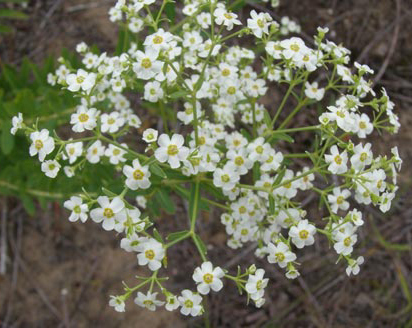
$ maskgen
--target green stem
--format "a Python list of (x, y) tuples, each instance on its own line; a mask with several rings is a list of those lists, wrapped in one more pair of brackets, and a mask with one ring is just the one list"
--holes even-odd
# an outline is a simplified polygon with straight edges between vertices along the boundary
[(282, 110), (286, 103), (286, 102), (290, 95), (295, 85), (294, 83), (291, 83), (284, 97), (283, 98), (281, 103), (277, 110), (277, 111), (272, 121), (272, 127), (274, 127), (274, 125), (276, 122)]
[(301, 108), (305, 106), (308, 100), (308, 98), (303, 99), (305, 100), (299, 102), (299, 103), (295, 108), (288, 116), (279, 127), (279, 129), (281, 129), (286, 126), (295, 115), (299, 112)]

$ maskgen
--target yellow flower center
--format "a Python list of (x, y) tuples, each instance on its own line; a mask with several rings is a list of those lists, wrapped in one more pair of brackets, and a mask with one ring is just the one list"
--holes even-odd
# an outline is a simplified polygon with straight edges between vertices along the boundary
[(226, 68), (222, 70), (222, 75), (225, 76), (229, 76), (230, 74), (230, 70)]
[(193, 306), (193, 302), (190, 300), (186, 300), (184, 303), (185, 307), (188, 308), (192, 308)]
[(264, 24), (263, 20), (259, 19), (257, 20), (257, 24), (260, 28), (264, 28), (265, 25)]
[(222, 182), (226, 183), (230, 181), (230, 178), (228, 174), (225, 174), (221, 176), (221, 178)]
[(208, 273), (204, 275), (203, 278), (204, 282), (208, 284), (212, 283), (213, 281), (213, 275), (209, 273)]
[(228, 88), (227, 91), (228, 94), (233, 95), (236, 93), (236, 88), (232, 86)]
[(88, 121), (89, 117), (87, 114), (83, 113), (81, 114), (80, 114), (78, 118), (79, 120), (79, 121), (83, 123)]
[(349, 247), (351, 244), (351, 239), (350, 237), (346, 237), (343, 242), (343, 244), (347, 247)]
[(230, 18), (231, 20), (233, 16), (231, 14), (227, 13), (225, 13), (224, 16), (225, 18), (230, 20)]
[(337, 201), (336, 201), (338, 205), (341, 205), (344, 201), (344, 197), (343, 196), (339, 196), (338, 198), (337, 196)]
[(293, 43), (290, 47), (291, 50), (295, 52), (297, 52), (301, 49), (300, 48), (296, 43), (294, 45)]
[(172, 145), (169, 145), (167, 150), (167, 154), (171, 156), (177, 155), (179, 151), (176, 145), (170, 144)]
[(283, 262), (285, 259), (285, 255), (283, 253), (279, 252), (280, 253), (276, 253), (275, 256), (278, 262)]
[(342, 158), (338, 155), (336, 156), (335, 156), (334, 160), (336, 164), (341, 165), (342, 163)]
[(110, 208), (105, 208), (103, 215), (107, 218), (112, 218), (114, 215), (114, 213), (112, 209)]
[(156, 44), (161, 44), (163, 41), (163, 37), (158, 35), (153, 38), (153, 43)]
[(152, 65), (152, 63), (150, 59), (148, 58), (144, 58), (141, 63), (141, 66), (146, 69), (149, 69)]
[(260, 146), (255, 147), (257, 148), (255, 149), (258, 154), (262, 154), (263, 152), (263, 147), (259, 145)]
[(40, 140), (36, 140), (34, 144), (36, 149), (39, 150), (43, 148), (43, 142)]
[(301, 230), (299, 233), (299, 237), (304, 240), (308, 238), (309, 234), (310, 233), (306, 230)]
[(134, 171), (133, 174), (133, 178), (136, 180), (142, 180), (144, 176), (144, 173), (140, 170), (138, 169)]
[(235, 162), (236, 165), (240, 166), (244, 164), (244, 160), (241, 156), (237, 156), (239, 157), (236, 157), (234, 162)]
[(146, 250), (145, 253), (145, 257), (150, 260), (153, 260), (155, 256), (155, 254), (153, 250)]
[(80, 214), (81, 213), (81, 209), (79, 205), (77, 205), (73, 208), (73, 212), (77, 214)]
[(76, 82), (79, 84), (83, 83), (85, 79), (83, 76), (79, 76), (76, 78)]

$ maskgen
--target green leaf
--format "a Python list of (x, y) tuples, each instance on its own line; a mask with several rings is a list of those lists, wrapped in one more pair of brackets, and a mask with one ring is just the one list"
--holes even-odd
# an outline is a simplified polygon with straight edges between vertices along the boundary
[(36, 209), (35, 210), (35, 205), (33, 200), (30, 196), (23, 194), (20, 197), (20, 198), (22, 202), (23, 206), (28, 214), (31, 216), (34, 216)]
[(0, 25), (0, 33), (6, 34), (8, 33), (10, 33), (14, 30), (8, 26), (2, 25)]
[(272, 194), (269, 194), (269, 210), (270, 214), (274, 214), (275, 212), (275, 202)]
[(170, 189), (158, 189), (155, 195), (156, 199), (158, 200), (160, 204), (162, 209), (166, 211), (166, 212), (170, 214), (174, 214), (176, 211), (176, 209), (174, 203), (170, 197), (169, 193), (170, 191)]
[(15, 140), (14, 136), (10, 133), (10, 129), (12, 125), (10, 121), (6, 121), (2, 126), (1, 137), (1, 148), (2, 152), (6, 155), (10, 154), (14, 147), (15, 141)]
[(273, 132), (275, 132), (270, 138), (268, 142), (270, 143), (276, 140), (283, 140), (292, 143), (294, 143), (294, 139), (292, 137), (287, 134), (283, 133), (276, 133), (276, 131)]
[(0, 9), (0, 18), (15, 19), (27, 19), (28, 17), (27, 15), (22, 12), (16, 10), (10, 9)]
[(282, 180), (286, 172), (286, 167), (283, 167), (282, 169), (276, 177), (275, 182), (274, 180), (273, 186), (277, 186)]
[(193, 239), (199, 251), (204, 255), (208, 254), (207, 253), (207, 249), (206, 246), (202, 240), (199, 235), (195, 234), (193, 237)]
[(267, 110), (264, 110), (264, 121), (266, 125), (266, 126), (270, 128), (272, 125), (272, 120), (270, 115)]
[(149, 168), (150, 171), (154, 174), (164, 179), (168, 178), (166, 174), (157, 163), (152, 163)]
[(182, 238), (186, 235), (188, 235), (189, 231), (185, 230), (184, 231), (174, 232), (168, 235), (166, 239), (170, 242), (171, 242), (178, 239)]
[(199, 193), (199, 187), (198, 183), (192, 183), (191, 185), (189, 201), (189, 216), (191, 221), (193, 218), (193, 217), (197, 218), (197, 216), (198, 212), (194, 213), (194, 206), (196, 202), (197, 204), (197, 212), (199, 208), (198, 207), (200, 195), (198, 194), (197, 200), (196, 197), (196, 193)]
[(177, 91), (169, 95), (169, 98), (174, 99), (181, 98), (187, 96), (189, 93), (188, 92), (184, 90), (179, 90), (181, 91)]
[(156, 228), (154, 228), (153, 231), (153, 235), (155, 239), (161, 243), (165, 243), (164, 242), (160, 234)]
[(176, 5), (174, 3), (170, 2), (165, 5), (165, 12), (167, 17), (171, 23), (173, 23), (175, 19), (176, 13)]

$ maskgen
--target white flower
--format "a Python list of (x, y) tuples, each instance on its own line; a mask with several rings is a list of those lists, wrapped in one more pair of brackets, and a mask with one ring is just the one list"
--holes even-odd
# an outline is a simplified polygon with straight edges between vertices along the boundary
[(308, 223), (308, 220), (303, 220), (299, 222), (297, 226), (295, 226), (291, 227), (289, 231), (289, 235), (292, 239), (292, 242), (299, 248), (303, 248), (304, 246), (308, 246), (313, 244), (315, 240), (313, 235), (316, 233), (316, 229), (314, 225)]
[(349, 208), (349, 204), (346, 200), (351, 194), (349, 190), (347, 189), (341, 190), (341, 188), (336, 186), (333, 190), (333, 194), (329, 194), (327, 197), (331, 207), (333, 213), (337, 213), (339, 209), (343, 210), (347, 210)]
[(248, 28), (250, 28), (256, 37), (261, 38), (263, 33), (268, 34), (269, 34), (269, 29), (270, 23), (272, 20), (271, 16), (267, 13), (261, 13), (257, 14), (255, 10), (250, 11), (251, 18), (247, 19), (247, 24)]
[(148, 166), (142, 166), (137, 158), (132, 163), (133, 167), (126, 165), (123, 168), (123, 173), (127, 176), (126, 185), (132, 190), (137, 190), (138, 188), (145, 189), (149, 188), (151, 184), (149, 179), (151, 175), (150, 171)]
[(381, 200), (379, 204), (379, 207), (382, 212), (386, 212), (390, 209), (392, 200), (394, 199), (396, 190), (395, 188), (394, 192), (386, 192), (381, 195)]
[(353, 250), (353, 246), (357, 241), (357, 236), (355, 233), (355, 229), (350, 223), (345, 230), (342, 231), (338, 230), (338, 231), (334, 237), (334, 238), (336, 242), (334, 246), (335, 251), (339, 254), (346, 255), (344, 256), (351, 254)]
[(184, 315), (198, 316), (199, 315), (203, 312), (203, 308), (201, 304), (202, 300), (201, 296), (197, 294), (195, 294), (191, 291), (187, 289), (186, 289), (181, 292), (181, 296), (178, 297), (179, 302), (181, 306), (180, 312)]
[(88, 91), (93, 88), (94, 84), (95, 86), (96, 74), (94, 73), (89, 73), (82, 69), (79, 69), (76, 74), (69, 74), (66, 78), (66, 82), (68, 85), (68, 90), (75, 92), (79, 91), (81, 89), (84, 91)]
[(109, 114), (105, 113), (101, 115), (101, 131), (103, 132), (114, 133), (116, 132), (124, 125), (125, 121), (123, 117), (121, 116), (119, 112), (115, 111), (114, 111)]
[(303, 40), (297, 37), (293, 37), (289, 39), (286, 39), (280, 42), (280, 46), (284, 48), (282, 52), (283, 56), (287, 59), (292, 59), (297, 56), (301, 53), (307, 50), (307, 48)]
[(158, 135), (158, 131), (154, 129), (150, 128), (147, 128), (143, 133), (143, 140), (148, 143), (151, 143), (157, 141)]
[(286, 273), (286, 277), (289, 279), (294, 279), (301, 275), (300, 274), (294, 267), (290, 268)]
[(233, 163), (229, 162), (222, 168), (224, 169), (218, 168), (216, 169), (213, 174), (213, 183), (216, 187), (220, 187), (224, 190), (232, 190), (240, 180), (240, 177), (236, 170), (236, 168)]
[(115, 197), (111, 202), (107, 196), (98, 196), (97, 201), (100, 206), (101, 207), (93, 209), (90, 213), (91, 218), (97, 223), (103, 222), (102, 226), (106, 231), (110, 231), (114, 229), (117, 221), (122, 222), (126, 220), (126, 214), (124, 210), (124, 203), (119, 197)]
[(135, 55), (137, 62), (133, 64), (133, 69), (136, 74), (137, 78), (145, 80), (148, 80), (154, 77), (162, 71), (163, 63), (157, 60), (159, 53), (158, 51), (152, 48), (148, 48), (144, 54), (142, 51), (137, 51)]
[(114, 307), (115, 311), (120, 312), (125, 312), (125, 303), (123, 299), (119, 297), (114, 296), (110, 296), (109, 306)]
[(224, 273), (222, 269), (218, 267), (213, 268), (212, 262), (205, 262), (199, 267), (194, 270), (193, 279), (197, 284), (197, 288), (198, 292), (204, 295), (208, 294), (210, 291), (210, 289), (217, 292), (223, 288), (223, 284), (220, 278), (224, 277)]
[(31, 145), (29, 150), (30, 154), (30, 156), (34, 156), (38, 154), (39, 159), (42, 163), (43, 162), (46, 156), (52, 152), (53, 152), (55, 145), (54, 140), (53, 138), (49, 136), (49, 131), (46, 129), (44, 129), (39, 132), (38, 131), (30, 133), (30, 137), (32, 141), (32, 145)]
[(245, 148), (244, 148), (240, 150), (229, 150), (226, 155), (226, 156), (233, 164), (237, 173), (241, 175), (247, 174), (248, 170), (252, 169), (253, 163), (248, 157)]
[(337, 65), (337, 74), (341, 77), (343, 81), (350, 83), (353, 83), (354, 81), (352, 77), (352, 74), (349, 68), (343, 65)]
[(297, 176), (299, 176), (303, 174), (307, 174), (301, 178), (298, 180), (299, 184), (299, 189), (304, 190), (312, 189), (313, 185), (311, 182), (312, 181), (315, 179), (315, 175), (312, 173), (308, 174), (305, 173), (308, 172), (310, 169), (308, 167), (304, 167), (303, 170), (303, 172), (299, 172), (298, 171)]
[(163, 98), (164, 94), (163, 90), (161, 87), (160, 83), (157, 81), (152, 81), (154, 82), (149, 82), (145, 84), (144, 91), (144, 99), (151, 102), (157, 102), (158, 100)]
[(172, 311), (176, 310), (179, 306), (180, 305), (178, 300), (176, 296), (174, 295), (168, 295), (167, 298), (167, 302), (165, 306), (166, 310), (168, 311)]
[(364, 223), (364, 221), (362, 219), (362, 212), (361, 212), (356, 209), (351, 210), (353, 211), (348, 212), (348, 215), (351, 221), (358, 227), (363, 225)]
[(45, 160), (41, 165), (41, 169), (45, 174), (47, 177), (54, 178), (56, 177), (61, 167), (61, 165), (55, 160)]
[(309, 82), (306, 82), (305, 85), (305, 94), (308, 98), (318, 100), (316, 101), (320, 101), (323, 97), (325, 92), (325, 89), (323, 88), (319, 88), (317, 82), (313, 82), (311, 85)]
[(232, 30), (234, 25), (239, 25), (243, 24), (236, 18), (239, 17), (235, 14), (226, 10), (226, 9), (221, 7), (217, 7), (214, 12), (213, 14), (215, 18), (215, 23), (218, 25), (222, 25), (222, 24), (227, 27), (227, 30)]
[(64, 202), (64, 207), (72, 212), (69, 217), (69, 221), (74, 222), (75, 222), (79, 219), (83, 222), (85, 222), (88, 218), (87, 214), (89, 210), (87, 204), (83, 204), (82, 200), (80, 197), (76, 196), (72, 196), (70, 199)]
[(146, 197), (142, 196), (136, 196), (136, 202), (138, 206), (144, 209), (146, 208), (147, 201)]
[[(83, 143), (81, 142), (74, 142), (66, 144), (65, 149), (69, 159), (69, 163), (72, 164), (76, 161), (78, 157), (82, 155), (83, 149)], [(66, 154), (63, 154), (63, 159), (67, 159), (67, 158)]]
[(257, 269), (255, 273), (256, 274), (250, 274), (248, 278), (248, 280), (245, 286), (245, 288), (247, 292), (253, 300), (258, 300), (262, 298), (264, 294), (264, 288), (266, 288), (269, 279), (267, 278), (263, 278), (265, 273), (265, 269)]
[(105, 153), (105, 148), (102, 144), (100, 140), (97, 140), (88, 148), (86, 158), (90, 163), (94, 164), (99, 162), (100, 161), (100, 157), (104, 155)]
[(121, 239), (120, 246), (123, 249), (128, 252), (137, 252), (138, 250), (138, 246), (143, 242), (147, 241), (149, 239), (146, 237), (140, 237), (135, 233), (134, 233), (129, 236)]
[(185, 160), (189, 154), (189, 149), (183, 145), (184, 143), (184, 139), (182, 135), (178, 134), (173, 134), (171, 138), (166, 134), (161, 134), (158, 140), (159, 148), (155, 152), (155, 156), (158, 161), (163, 163), (168, 162), (171, 167), (175, 169), (180, 167), (180, 162)]
[(70, 178), (74, 176), (75, 174), (75, 168), (70, 166), (64, 166), (63, 168), (64, 172), (68, 178)]
[(351, 274), (356, 275), (359, 273), (360, 269), (360, 264), (361, 266), (364, 262), (364, 258), (363, 256), (359, 256), (356, 260), (350, 260), (346, 269), (346, 273), (349, 277)]
[(363, 113), (358, 117), (357, 115), (357, 120), (356, 124), (358, 127), (357, 134), (359, 138), (366, 138), (366, 135), (369, 135), (373, 130), (373, 125), (370, 121), (369, 116), (364, 113)]
[(158, 292), (152, 293), (149, 290), (146, 295), (140, 292), (138, 292), (137, 296), (134, 300), (134, 302), (138, 305), (147, 309), (151, 311), (155, 311), (157, 306), (161, 306), (165, 303), (156, 299), (157, 293)]
[(267, 252), (269, 253), (267, 258), (269, 263), (278, 263), (278, 265), (282, 268), (286, 267), (288, 263), (293, 261), (297, 258), (295, 254), (294, 253), (290, 251), (289, 246), (282, 242), (277, 243), (276, 247), (273, 243), (270, 242), (267, 246)]
[(184, 32), (183, 39), (183, 47), (188, 48), (189, 48), (189, 50), (193, 51), (197, 50), (200, 45), (201, 43), (202, 45), (203, 40), (199, 32), (197, 31), (193, 31), (193, 30), (189, 32)]
[(330, 149), (331, 153), (325, 155), (325, 161), (329, 164), (328, 169), (331, 173), (336, 174), (341, 174), (346, 172), (347, 170), (347, 162), (348, 158), (346, 150), (345, 152), (339, 153), (338, 147), (334, 144)]
[(10, 131), (11, 134), (15, 135), (18, 129), (21, 129), (23, 125), (23, 118), (22, 113), (19, 112), (18, 115), (13, 117), (12, 120), (12, 127)]
[[(172, 41), (174, 37), (171, 33), (167, 32), (166, 32), (161, 28), (156, 31), (157, 32), (147, 36), (143, 44), (145, 46), (150, 50), (152, 50), (152, 49), (156, 51), (165, 50), (168, 48), (168, 43)], [(151, 4), (155, 2), (155, 0), (150, 0)]]
[(373, 155), (371, 150), (371, 146), (373, 146), (369, 143), (362, 145), (361, 143), (354, 147), (354, 154), (350, 159), (352, 166), (355, 170), (360, 171), (364, 169), (366, 165), (370, 165), (371, 164), (373, 159)]
[(139, 265), (144, 265), (148, 264), (150, 270), (154, 271), (158, 270), (161, 266), (161, 262), (165, 255), (165, 251), (162, 244), (156, 240), (152, 238), (148, 240), (143, 242), (138, 245), (137, 249), (139, 253), (137, 257)]
[(72, 130), (79, 133), (84, 131), (87, 130), (93, 130), (96, 126), (97, 122), (96, 121), (97, 110), (94, 108), (87, 109), (85, 106), (78, 106), (77, 111), (77, 112), (71, 115), (71, 118), (70, 123), (73, 125)]
[[(126, 151), (112, 144), (109, 144), (108, 148), (105, 151), (104, 155), (111, 158), (109, 160), (111, 164), (115, 165), (119, 163), (120, 162), (124, 162), (127, 160), (123, 157), (126, 153)], [(127, 145), (123, 143), (121, 144), (123, 147), (127, 147)]]

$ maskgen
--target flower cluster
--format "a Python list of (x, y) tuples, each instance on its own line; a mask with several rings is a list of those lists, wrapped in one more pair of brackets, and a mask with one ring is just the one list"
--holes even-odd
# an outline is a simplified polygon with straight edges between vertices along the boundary
[[(247, 244), (255, 245), (255, 256), (285, 270), (286, 278), (293, 279), (300, 275), (297, 260), (300, 250), (312, 246), (320, 234), (329, 240), (339, 261), (347, 262), (346, 274), (357, 274), (364, 257), (354, 255), (360, 227), (364, 224), (359, 205), (374, 205), (384, 212), (389, 210), (397, 189), (397, 175), (403, 163), (395, 146), (389, 155), (374, 155), (373, 144), (364, 140), (375, 131), (397, 132), (400, 125), (392, 104), (384, 88), (376, 95), (367, 76), (374, 72), (367, 66), (356, 63), (351, 67), (349, 50), (326, 39), (328, 28), (318, 28), (312, 45), (297, 36), (285, 37), (290, 33), (299, 33), (300, 27), (286, 16), (277, 23), (268, 13), (252, 11), (244, 22), (222, 2), (211, 0), (185, 1), (182, 11), (185, 18), (175, 25), (166, 23), (165, 8), (171, 1), (165, 0), (158, 7), (155, 0), (119, 0), (109, 13), (111, 21), (122, 23), (141, 43), (132, 42), (120, 55), (98, 54), (81, 42), (76, 49), (83, 59), (83, 68), (76, 69), (66, 60), (60, 59), (61, 66), (48, 77), (49, 83), (65, 88), (79, 98), (79, 104), (69, 120), (75, 139), (64, 140), (44, 129), (26, 126), (21, 115), (13, 117), (13, 134), (22, 128), (31, 140), (30, 155), (38, 157), (43, 172), (50, 178), (56, 177), (62, 167), (67, 177), (73, 177), (87, 165), (114, 165), (124, 184), (124, 190), (118, 193), (103, 188), (101, 196), (84, 193), (73, 196), (63, 204), (71, 212), (69, 220), (85, 222), (89, 217), (104, 229), (122, 234), (120, 248), (136, 254), (137, 263), (153, 272), (150, 277), (137, 277), (142, 281), (134, 287), (125, 286), (125, 294), (111, 297), (110, 304), (118, 311), (125, 311), (125, 301), (136, 291), (135, 303), (152, 311), (161, 305), (170, 311), (180, 309), (181, 314), (195, 316), (203, 313), (202, 297), (212, 292), (219, 292), (227, 281), (232, 281), (259, 307), (265, 303), (264, 292), (268, 282), (264, 270), (251, 267), (234, 275), (209, 261), (204, 243), (195, 227), (201, 202), (222, 209), (221, 220), (228, 236), (227, 246), (235, 250)], [(165, 238), (152, 226), (156, 222), (147, 216), (151, 199), (165, 187), (187, 198), (190, 203), (190, 228), (172, 233)], [(191, 239), (203, 262), (193, 272), (193, 290), (169, 291), (164, 284), (166, 278), (157, 275), (165, 268), (168, 249), (185, 239)], [(155, 108), (161, 121), (157, 128), (145, 128), (123, 91), (140, 93), (145, 108)], [(272, 108), (263, 97), (275, 86), (286, 86), (282, 100)], [(291, 152), (290, 145), (299, 134), (306, 134), (314, 143), (302, 152)], [(295, 117), (302, 112), (318, 115), (309, 125), (291, 127)], [(316, 194), (325, 212), (311, 211), (304, 200), (307, 194)], [(145, 145), (145, 152), (137, 152), (125, 137), (130, 132)], [(250, 35), (260, 47), (247, 49), (247, 42), (232, 44), (231, 40)], [(171, 129), (175, 120), (180, 122), (180, 132)], [(206, 197), (210, 189), (217, 200)], [(147, 292), (140, 291), (148, 286)]]

